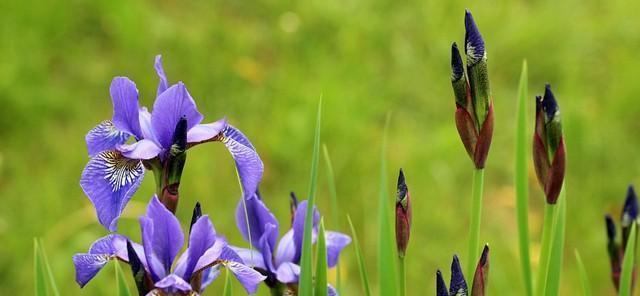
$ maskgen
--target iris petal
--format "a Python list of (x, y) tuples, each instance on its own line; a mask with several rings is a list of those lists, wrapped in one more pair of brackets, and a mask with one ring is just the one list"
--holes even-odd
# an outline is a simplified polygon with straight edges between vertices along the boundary
[(96, 126), (88, 132), (85, 138), (89, 155), (93, 156), (103, 151), (113, 149), (117, 146), (126, 143), (130, 135), (117, 129), (111, 120), (106, 120)]
[(159, 81), (157, 93), (158, 96), (168, 88), (168, 81), (165, 73), (163, 68), (161, 55), (157, 55), (155, 58), (154, 68), (159, 78)]
[(122, 212), (132, 196), (139, 186), (144, 175), (144, 169), (140, 161), (125, 158), (120, 152), (113, 150), (109, 150), (100, 153), (91, 158), (85, 167), (81, 177), (80, 184), (84, 192), (94, 205), (100, 223), (110, 231), (115, 231), (117, 228), (117, 221)]
[(73, 256), (73, 261), (76, 273), (76, 282), (83, 288), (111, 259), (118, 258), (124, 261), (128, 261), (128, 256), (121, 257), (122, 252), (126, 253), (126, 238), (120, 235), (115, 234), (111, 234), (97, 240), (92, 244), (87, 253), (81, 253)]
[(212, 140), (227, 126), (227, 122), (226, 117), (215, 122), (206, 124), (199, 124), (190, 129), (187, 134), (187, 142), (191, 145)]
[(181, 292), (189, 292), (192, 288), (190, 284), (180, 277), (174, 274), (170, 274), (161, 280), (155, 283), (155, 287), (159, 288), (166, 292), (170, 293)]
[[(306, 215), (307, 201), (305, 200), (300, 202), (296, 209), (294, 216), (293, 225), (293, 240), (295, 245), (295, 249), (296, 253), (294, 257), (293, 262), (299, 262), (301, 254), (302, 245), (304, 230), (305, 219)], [(316, 238), (315, 237), (317, 233), (317, 229), (320, 218), (320, 215), (314, 205), (313, 215), (313, 219), (312, 238)]]
[(203, 117), (201, 113), (197, 110), (195, 102), (188, 92), (184, 84), (181, 82), (168, 88), (157, 97), (153, 107), (151, 121), (155, 134), (160, 145), (165, 149), (169, 149), (172, 143), (173, 134), (177, 124), (181, 118), (185, 117), (187, 121), (187, 131), (200, 123)]
[(276, 273), (278, 281), (284, 283), (297, 283), (299, 278), (300, 270), (300, 266), (296, 264), (289, 262), (285, 262), (279, 266)]
[(117, 145), (117, 148), (126, 158), (133, 159), (145, 160), (155, 158), (161, 152), (161, 148), (156, 145), (152, 140), (143, 139), (132, 144)]
[(327, 231), (325, 235), (326, 244), (327, 252), (327, 259), (329, 267), (334, 267), (338, 262), (339, 255), (345, 246), (351, 243), (351, 238), (347, 235), (337, 232)]
[(227, 261), (224, 265), (233, 273), (236, 278), (242, 285), (249, 294), (255, 293), (259, 284), (267, 278), (255, 270), (243, 264), (237, 262)]
[(112, 120), (116, 128), (121, 131), (126, 132), (137, 137), (140, 140), (142, 137), (139, 120), (139, 114), (138, 91), (134, 82), (125, 77), (117, 77), (113, 79), (110, 88), (110, 92), (113, 105), (113, 116)]
[(259, 246), (259, 241), (265, 231), (265, 226), (269, 224), (275, 226), (275, 231), (271, 232), (267, 239), (270, 246), (275, 246), (277, 241), (278, 229), (278, 222), (274, 215), (258, 197), (254, 195), (251, 199), (239, 200), (236, 210), (236, 224), (246, 242), (251, 238), (250, 243), (255, 247)]
[(247, 199), (251, 198), (256, 192), (264, 171), (264, 166), (262, 161), (255, 150), (255, 149), (246, 136), (233, 126), (229, 125), (222, 131), (220, 141), (222, 141), (229, 151), (234, 159), (241, 184), (244, 198)]

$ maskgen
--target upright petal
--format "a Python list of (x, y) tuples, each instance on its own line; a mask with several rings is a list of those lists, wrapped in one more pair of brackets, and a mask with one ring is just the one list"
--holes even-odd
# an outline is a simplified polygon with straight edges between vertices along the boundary
[(236, 278), (242, 285), (249, 294), (255, 293), (257, 289), (259, 284), (267, 278), (257, 271), (243, 264), (236, 262), (228, 261), (223, 264), (234, 274)]
[(199, 143), (213, 140), (227, 125), (227, 121), (225, 117), (215, 122), (206, 124), (199, 124), (195, 126), (188, 131), (187, 138), (187, 142), (192, 145)]
[(281, 238), (276, 250), (275, 261), (275, 265), (278, 266), (285, 262), (291, 262), (295, 259), (296, 253), (296, 249), (295, 244), (293, 240), (293, 229), (291, 229)]
[(221, 259), (221, 256), (225, 249), (227, 245), (226, 241), (218, 238), (210, 248), (206, 250), (204, 254), (200, 257), (194, 269), (194, 273), (199, 272), (214, 265), (219, 264)]
[(213, 225), (207, 214), (199, 218), (193, 225), (189, 240), (189, 245), (187, 251), (187, 258), (185, 271), (182, 277), (186, 279), (190, 279), (196, 265), (198, 261), (207, 250), (212, 247), (216, 240), (216, 237)]
[(117, 77), (113, 79), (110, 88), (110, 92), (113, 105), (113, 116), (112, 120), (116, 128), (121, 131), (126, 132), (137, 137), (138, 139), (142, 138), (139, 119), (139, 114), (138, 91), (134, 82), (125, 77)]
[(165, 73), (163, 68), (161, 55), (156, 55), (155, 60), (154, 67), (157, 74), (159, 78), (159, 82), (157, 92), (157, 96), (158, 96), (168, 88), (168, 81)]
[(90, 159), (88, 163), (85, 167), (81, 177), (80, 184), (84, 192), (94, 205), (100, 223), (110, 231), (115, 231), (117, 227), (117, 220), (121, 214), (129, 200), (139, 186), (144, 175), (144, 169), (142, 163), (137, 160), (128, 159), (119, 152), (114, 150), (109, 150), (100, 153)]
[(117, 146), (126, 143), (130, 135), (117, 129), (111, 120), (105, 120), (89, 131), (85, 137), (86, 142), (89, 155), (93, 156), (105, 150), (112, 150)]
[(264, 167), (263, 163), (252, 144), (249, 141), (244, 134), (234, 127), (228, 124), (219, 137), (219, 140), (224, 143), (234, 159), (241, 184), (244, 198), (247, 199), (251, 198), (256, 192), (263, 175)]
[(268, 243), (272, 246), (276, 245), (278, 233), (278, 222), (273, 213), (269, 210), (261, 199), (254, 195), (251, 199), (241, 199), (238, 204), (236, 210), (236, 224), (242, 235), (245, 240), (250, 242), (254, 246), (258, 246), (260, 238), (264, 235), (266, 225), (270, 224), (275, 226), (275, 231), (271, 232), (268, 238)]
[(346, 246), (351, 243), (351, 239), (348, 235), (337, 232), (327, 231), (325, 235), (327, 253), (328, 267), (334, 267), (338, 262), (339, 255), (342, 250)]
[(184, 292), (188, 292), (192, 290), (192, 286), (180, 277), (174, 274), (170, 274), (159, 281), (155, 283), (155, 287), (162, 289), (165, 292), (169, 293)]
[(141, 130), (142, 135), (144, 139), (151, 140), (159, 146), (159, 144), (156, 137), (155, 132), (151, 123), (151, 114), (146, 107), (141, 107), (139, 110), (139, 119)]
[[(300, 202), (296, 210), (293, 223), (293, 228), (294, 232), (293, 234), (294, 242), (296, 249), (296, 254), (294, 258), (293, 262), (298, 262), (300, 258), (301, 254), (302, 243), (304, 232), (305, 217), (306, 215), (307, 201), (305, 200)], [(315, 236), (320, 218), (320, 215), (314, 205), (313, 218), (313, 231), (312, 235)]]
[(299, 278), (300, 270), (300, 266), (291, 262), (285, 262), (279, 266), (276, 273), (278, 281), (286, 284), (289, 283), (297, 283)]
[[(174, 259), (184, 244), (184, 236), (179, 222), (175, 216), (154, 196), (151, 200), (148, 206), (146, 215), (140, 218), (143, 241), (143, 245), (147, 261), (152, 275), (156, 281), (165, 276), (167, 271), (170, 269)], [(162, 265), (162, 269), (158, 270), (158, 263)]]
[(155, 134), (160, 145), (165, 149), (169, 149), (172, 143), (173, 135), (174, 131), (179, 120), (184, 116), (187, 121), (187, 131), (200, 123), (203, 117), (201, 113), (197, 110), (195, 102), (188, 92), (184, 84), (180, 82), (172, 86), (162, 93), (157, 97), (153, 107), (151, 121)]
[(156, 145), (152, 140), (143, 139), (132, 144), (117, 145), (117, 148), (126, 158), (133, 159), (145, 160), (155, 158), (161, 152), (161, 148)]

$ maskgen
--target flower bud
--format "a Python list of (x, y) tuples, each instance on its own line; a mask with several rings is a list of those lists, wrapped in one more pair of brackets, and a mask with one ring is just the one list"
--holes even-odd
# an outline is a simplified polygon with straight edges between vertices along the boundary
[(467, 59), (466, 76), (464, 66), (456, 43), (452, 44), (451, 54), (452, 82), (456, 104), (455, 120), (457, 129), (466, 150), (476, 168), (480, 169), (484, 168), (492, 138), (493, 130), (493, 109), (487, 71), (487, 62), (484, 42), (470, 12), (466, 10), (465, 19), (465, 52)]
[(437, 270), (436, 277), (436, 296), (448, 296), (449, 294), (447, 289), (446, 284), (443, 278), (442, 274), (440, 270)]
[(622, 243), (623, 252), (626, 247), (627, 243), (633, 223), (637, 222), (638, 214), (638, 203), (637, 196), (632, 185), (629, 185), (626, 197), (621, 216)]
[(293, 223), (297, 207), (298, 203), (298, 200), (295, 193), (292, 190), (290, 193), (290, 209), (291, 225), (293, 225)]
[(410, 237), (411, 219), (412, 212), (408, 188), (405, 182), (405, 177), (401, 168), (400, 170), (397, 185), (396, 208), (396, 219), (395, 223), (396, 231), (396, 240), (398, 255), (402, 258), (404, 258)]
[(606, 214), (605, 219), (607, 236), (608, 240), (607, 247), (611, 269), (612, 280), (617, 291), (619, 287), (620, 276), (621, 272), (621, 259), (622, 255), (621, 252), (622, 250), (615, 240), (616, 236), (616, 226), (611, 216)]
[(451, 266), (451, 276), (449, 288), (449, 295), (454, 296), (468, 296), (468, 289), (457, 255), (454, 255), (453, 260)]
[(187, 133), (188, 129), (186, 117), (182, 117), (176, 125), (173, 136), (172, 145), (168, 154), (165, 165), (165, 175), (166, 180), (163, 181), (165, 185), (162, 191), (161, 201), (171, 212), (175, 213), (177, 207), (179, 196), (179, 189), (180, 181), (186, 160), (187, 138)]
[(192, 215), (189, 232), (190, 233), (193, 226), (202, 215), (201, 204), (198, 202), (196, 202), (196, 203), (193, 210)]
[(489, 271), (489, 248), (488, 244), (483, 247), (482, 254), (476, 267), (475, 273), (474, 275), (472, 288), (471, 295), (476, 296), (484, 296), (486, 293), (486, 288), (488, 283)]
[(536, 109), (535, 130), (533, 138), (533, 155), (535, 171), (539, 182), (545, 193), (547, 204), (555, 204), (563, 185), (565, 170), (565, 152), (564, 141), (561, 124), (560, 111), (549, 84), (546, 84), (544, 97), (536, 96)]

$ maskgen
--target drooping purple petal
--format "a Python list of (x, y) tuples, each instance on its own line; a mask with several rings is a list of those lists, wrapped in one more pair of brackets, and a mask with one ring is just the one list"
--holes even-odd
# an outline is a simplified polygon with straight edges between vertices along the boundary
[(226, 117), (215, 122), (206, 124), (199, 124), (195, 126), (188, 131), (187, 138), (187, 142), (191, 144), (196, 143), (207, 141), (212, 139), (216, 136), (227, 126), (227, 122)]
[(254, 247), (259, 245), (259, 240), (264, 234), (266, 225), (270, 224), (275, 226), (275, 231), (271, 232), (267, 239), (271, 247), (276, 245), (278, 233), (278, 222), (274, 215), (258, 197), (255, 195), (249, 199), (241, 199), (238, 204), (236, 210), (236, 224), (242, 235), (245, 240), (250, 242)]
[(186, 279), (190, 279), (193, 273), (195, 267), (199, 260), (208, 249), (212, 247), (216, 240), (216, 237), (213, 225), (207, 215), (203, 215), (193, 224), (189, 240), (189, 243), (187, 251), (186, 267), (182, 277)]
[(105, 150), (112, 150), (117, 146), (126, 143), (130, 135), (117, 129), (111, 120), (105, 120), (89, 131), (85, 137), (89, 156), (93, 156)]
[(328, 267), (334, 267), (338, 262), (339, 255), (342, 250), (346, 246), (351, 243), (351, 238), (347, 235), (337, 232), (327, 231), (325, 235), (327, 254)]
[(111, 259), (120, 258), (121, 260), (128, 261), (128, 256), (122, 256), (122, 242), (124, 242), (124, 252), (126, 255), (126, 238), (116, 234), (111, 234), (97, 240), (92, 244), (87, 253), (81, 253), (73, 256), (73, 262), (75, 267), (76, 277), (76, 282), (83, 288)]
[(138, 91), (134, 82), (126, 77), (115, 77), (111, 83), (110, 90), (113, 106), (113, 116), (112, 121), (117, 129), (135, 136), (139, 139), (143, 136), (140, 129), (139, 114)]
[(199, 259), (194, 269), (194, 272), (198, 272), (206, 268), (210, 267), (214, 264), (219, 261), (222, 253), (227, 245), (227, 242), (222, 239), (217, 239), (211, 247), (205, 251), (205, 252)]
[(275, 261), (276, 266), (278, 266), (285, 262), (293, 262), (294, 258), (295, 258), (296, 252), (295, 244), (293, 240), (293, 230), (291, 229), (281, 238), (279, 242), (276, 250)]
[(118, 145), (117, 148), (126, 158), (133, 159), (145, 160), (155, 158), (161, 152), (161, 148), (156, 145), (152, 140), (143, 139), (137, 142), (130, 144)]
[[(305, 201), (300, 202), (296, 210), (293, 222), (293, 231), (294, 229), (293, 237), (295, 246), (296, 254), (294, 258), (293, 262), (299, 262), (301, 254), (302, 242), (303, 240), (305, 220), (307, 204), (307, 200), (303, 200)], [(317, 231), (318, 223), (320, 219), (320, 215), (314, 205), (313, 216), (313, 231), (312, 235), (316, 235)]]
[(151, 121), (155, 135), (160, 145), (165, 149), (169, 149), (172, 143), (173, 134), (178, 123), (181, 118), (185, 117), (187, 121), (187, 131), (200, 123), (203, 117), (201, 113), (197, 110), (195, 102), (188, 92), (184, 84), (179, 82), (163, 92), (157, 97), (153, 107)]
[(117, 220), (121, 214), (129, 200), (139, 186), (144, 175), (144, 169), (140, 161), (125, 158), (120, 152), (113, 150), (109, 150), (100, 153), (90, 159), (88, 163), (85, 167), (81, 177), (80, 184), (84, 192), (94, 205), (100, 223), (110, 231), (115, 231), (117, 228)]
[(222, 132), (220, 141), (222, 141), (234, 159), (241, 185), (244, 199), (250, 199), (256, 192), (263, 175), (264, 166), (262, 161), (255, 150), (255, 149), (246, 136), (233, 126), (227, 125)]
[(158, 96), (168, 88), (168, 81), (165, 73), (163, 68), (161, 55), (156, 55), (155, 60), (154, 67), (157, 74), (159, 78), (159, 82), (157, 92), (157, 96)]
[(240, 263), (231, 261), (226, 261), (224, 265), (233, 273), (236, 278), (242, 285), (249, 294), (255, 293), (257, 289), (259, 284), (267, 278), (252, 268)]
[(245, 264), (253, 268), (259, 268), (267, 271), (267, 267), (265, 265), (264, 259), (262, 255), (259, 251), (244, 248), (234, 247), (230, 247), (235, 251)]
[(146, 215), (140, 218), (144, 250), (150, 271), (155, 280), (157, 281), (164, 277), (169, 270), (177, 254), (184, 244), (184, 236), (179, 222), (175, 216), (161, 203), (156, 196), (153, 196), (148, 206)]
[(165, 292), (169, 293), (184, 292), (188, 292), (192, 290), (192, 286), (180, 277), (174, 274), (170, 274), (159, 281), (155, 283), (155, 287), (162, 289)]
[(282, 283), (297, 283), (299, 278), (300, 270), (300, 266), (291, 262), (285, 262), (278, 266), (276, 273), (278, 281)]

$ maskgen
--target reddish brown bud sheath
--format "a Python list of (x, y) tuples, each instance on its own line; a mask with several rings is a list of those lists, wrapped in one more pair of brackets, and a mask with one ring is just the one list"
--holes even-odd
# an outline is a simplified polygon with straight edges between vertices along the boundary
[(411, 208), (410, 197), (408, 189), (402, 169), (400, 169), (397, 186), (396, 207), (396, 239), (398, 254), (401, 258), (404, 258), (410, 237), (411, 219)]
[(474, 296), (482, 296), (486, 295), (486, 288), (488, 283), (489, 271), (489, 247), (487, 243), (484, 247), (480, 258), (475, 271), (472, 288), (471, 295)]

